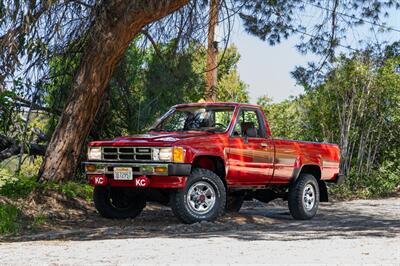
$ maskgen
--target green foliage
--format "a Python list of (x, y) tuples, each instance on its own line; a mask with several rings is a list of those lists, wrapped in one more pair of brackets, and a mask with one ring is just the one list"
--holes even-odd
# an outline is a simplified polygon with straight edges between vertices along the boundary
[[(240, 59), (240, 54), (239, 54), (235, 45), (230, 45), (225, 51), (221, 51), (218, 55), (217, 62), (218, 62), (217, 77), (217, 101), (226, 102), (234, 102), (249, 103), (249, 94), (247, 90), (247, 85), (241, 80), (237, 70), (237, 65)], [(201, 72), (206, 70), (206, 58), (207, 52), (204, 46), (199, 48), (196, 52), (195, 68), (197, 72)], [(204, 74), (200, 89), (202, 97), (205, 86), (205, 72)]]
[(88, 202), (92, 201), (93, 189), (94, 188), (86, 183), (80, 183), (72, 181), (70, 181), (63, 184), (54, 183), (46, 184), (46, 188), (49, 188), (57, 190), (66, 195), (67, 197), (72, 198), (79, 198), (83, 199)]
[(377, 197), (388, 196), (393, 192), (400, 188), (400, 164), (399, 160), (395, 161), (384, 161), (383, 165), (377, 169), (372, 172), (372, 174), (366, 177), (362, 184), (363, 185), (368, 188), (368, 192), (370, 197)]
[(400, 57), (396, 55), (391, 57), (396, 49), (392, 49), (384, 55), (373, 55), (369, 51), (356, 53), (350, 57), (342, 56), (336, 59), (336, 67), (329, 72), (322, 83), (317, 86), (305, 85), (306, 93), (296, 98), (287, 100), (280, 103), (274, 103), (267, 97), (260, 98), (258, 102), (263, 106), (270, 124), (273, 136), (294, 139), (313, 141), (337, 143), (341, 149), (341, 169), (347, 176), (346, 182), (341, 187), (332, 187), (332, 191), (339, 196), (348, 198), (353, 196), (370, 197), (386, 196), (400, 187), (400, 130), (400, 75), (395, 70), (400, 63)]
[(241, 81), (236, 69), (234, 69), (229, 73), (223, 76), (218, 80), (217, 89), (217, 97), (219, 101), (229, 102), (233, 101), (234, 102), (249, 103), (249, 95), (247, 89), (247, 85), (242, 81)]
[(392, 162), (388, 161), (385, 161), (383, 166), (373, 170), (370, 175), (360, 178), (355, 171), (351, 171), (350, 175), (346, 177), (345, 181), (341, 186), (333, 185), (330, 186), (330, 192), (337, 198), (341, 199), (364, 198), (377, 198), (390, 196), (394, 192), (400, 190), (400, 174), (399, 161)]
[[(365, 22), (378, 26), (380, 22), (389, 16), (388, 10), (395, 9), (400, 9), (400, 4), (397, 0), (379, 1), (351, 0), (347, 1), (336, 1), (331, 3), (313, 0), (309, 1), (299, 0), (272, 0), (268, 1), (262, 0), (236, 0), (235, 2), (243, 5), (239, 13), (244, 29), (249, 33), (272, 45), (278, 44), (292, 35), (297, 34), (301, 34), (301, 41), (295, 46), (302, 54), (311, 53), (321, 55), (328, 59), (333, 60), (335, 48), (343, 45), (342, 43), (350, 29), (365, 25)], [(317, 77), (319, 70), (316, 69), (310, 74)], [(310, 20), (305, 14), (311, 14), (314, 19)], [(380, 31), (384, 29), (379, 26)], [(363, 39), (358, 41), (365, 42)]]
[(35, 189), (41, 186), (41, 185), (36, 182), (37, 181), (30, 178), (22, 177), (18, 177), (20, 178), (11, 179), (7, 179), (4, 184), (0, 187), (0, 195), (3, 196), (14, 199), (17, 198), (22, 198), (27, 196)]
[(52, 182), (48, 182), (44, 184), (41, 184), (37, 182), (35, 177), (18, 176), (17, 178), (12, 178), (5, 180), (3, 184), (0, 184), (0, 196), (4, 196), (11, 199), (24, 198), (31, 194), (35, 190), (39, 190), (43, 191), (50, 190), (55, 190), (60, 192), (70, 198), (81, 198), (87, 201), (91, 201), (92, 199), (93, 187), (86, 183), (79, 183), (75, 181), (69, 181), (63, 184)]
[(17, 233), (20, 229), (21, 227), (20, 220), (22, 213), (17, 207), (11, 204), (4, 204), (0, 203), (0, 235), (6, 235), (13, 234)]
[(5, 134), (9, 131), (10, 127), (13, 122), (12, 117), (13, 119), (13, 109), (14, 105), (12, 100), (15, 95), (13, 92), (7, 91), (3, 91), (5, 92), (0, 92), (0, 133)]
[(35, 227), (38, 227), (47, 223), (48, 221), (48, 217), (45, 215), (42, 214), (35, 216), (33, 219), (32, 225)]
[(279, 103), (272, 103), (272, 100), (265, 96), (260, 98), (259, 98), (257, 103), (262, 106), (267, 117), (271, 132), (272, 135), (277, 138), (292, 139), (303, 140), (307, 140), (305, 133), (302, 127), (302, 123), (301, 116), (299, 116), (299, 105), (297, 100), (286, 100)]
[[(150, 47), (144, 49), (138, 46), (142, 39), (139, 37), (130, 45), (121, 61), (114, 72), (107, 91), (97, 114), (95, 124), (88, 139), (100, 139), (143, 132), (154, 123), (155, 119), (165, 112), (172, 106), (179, 103), (196, 102), (203, 98), (205, 85), (206, 55), (206, 48), (199, 44), (193, 43), (186, 48), (177, 51), (175, 41), (157, 45), (157, 49)], [(246, 85), (240, 78), (237, 72), (237, 64), (240, 58), (236, 46), (231, 46), (224, 52), (219, 53), (218, 80), (218, 101), (229, 101), (248, 102), (249, 98)], [(69, 58), (55, 57), (50, 65), (53, 78), (45, 85), (47, 92), (46, 105), (56, 110), (62, 109), (68, 97), (73, 75), (78, 67), (79, 57)], [(59, 116), (52, 116), (47, 124), (47, 135), (51, 135)]]
[[(36, 177), (27, 177), (23, 176), (13, 177), (3, 177), (2, 181), (0, 182), (0, 235), (16, 234), (24, 227), (37, 228), (49, 222), (48, 217), (44, 214), (38, 214), (34, 216), (28, 215), (23, 215), (24, 207), (17, 202), (23, 202), (33, 193), (39, 193), (59, 191), (69, 199), (74, 199), (79, 198), (88, 202), (92, 202), (93, 187), (85, 183), (81, 183), (70, 181), (62, 184), (51, 182), (43, 184), (36, 183)], [(11, 201), (11, 203), (3, 204), (1, 200), (1, 196)], [(21, 209), (12, 204), (13, 201), (18, 203), (16, 205), (21, 206)]]
[[(20, 131), (22, 127), (23, 121), (21, 117), (18, 113), (20, 107), (16, 107), (14, 100), (17, 95), (14, 91), (3, 91), (2, 93), (0, 89), (0, 134), (18, 139), (20, 136), (16, 132)], [(19, 83), (16, 80), (15, 83)]]

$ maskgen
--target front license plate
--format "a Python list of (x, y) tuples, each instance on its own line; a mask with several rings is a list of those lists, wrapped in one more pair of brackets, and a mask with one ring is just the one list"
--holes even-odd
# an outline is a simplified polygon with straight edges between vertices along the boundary
[(114, 169), (114, 179), (117, 180), (133, 180), (132, 172), (132, 168), (128, 168), (116, 167)]

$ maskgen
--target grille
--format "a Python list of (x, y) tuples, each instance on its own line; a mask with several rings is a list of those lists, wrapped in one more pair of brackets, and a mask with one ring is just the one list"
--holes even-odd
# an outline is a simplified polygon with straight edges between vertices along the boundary
[(102, 150), (102, 156), (104, 160), (114, 160), (127, 161), (125, 160), (134, 161), (151, 161), (152, 159), (152, 150), (151, 148), (143, 147), (103, 147)]

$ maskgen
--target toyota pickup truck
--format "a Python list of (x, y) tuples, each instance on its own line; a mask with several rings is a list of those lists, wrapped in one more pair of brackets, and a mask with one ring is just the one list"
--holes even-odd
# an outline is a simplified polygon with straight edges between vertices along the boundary
[(339, 174), (339, 147), (333, 144), (277, 139), (272, 136), (267, 120), (260, 106), (235, 103), (193, 103), (173, 106), (169, 111), (159, 118), (146, 134), (122, 137), (109, 140), (89, 142), (88, 153), (84, 168), (90, 184), (94, 186), (94, 204), (100, 215), (110, 218), (133, 218), (140, 214), (148, 202), (157, 202), (170, 206), (178, 219), (185, 223), (215, 220), (226, 211), (237, 212), (241, 208), (243, 201), (256, 199), (263, 202), (268, 202), (278, 198), (286, 199), (292, 217), (296, 219), (310, 219), (316, 215), (319, 203), (328, 200), (327, 182), (342, 183), (344, 176)]

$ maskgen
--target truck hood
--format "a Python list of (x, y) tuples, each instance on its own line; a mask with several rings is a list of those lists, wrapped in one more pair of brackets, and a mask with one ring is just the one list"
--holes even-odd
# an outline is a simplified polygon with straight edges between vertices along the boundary
[(89, 146), (167, 146), (174, 145), (182, 140), (186, 140), (190, 138), (197, 138), (205, 136), (213, 135), (213, 133), (201, 131), (191, 131), (189, 132), (177, 132), (167, 133), (163, 132), (151, 134), (144, 134), (129, 136), (119, 137), (114, 139), (99, 141), (94, 141), (89, 143)]

